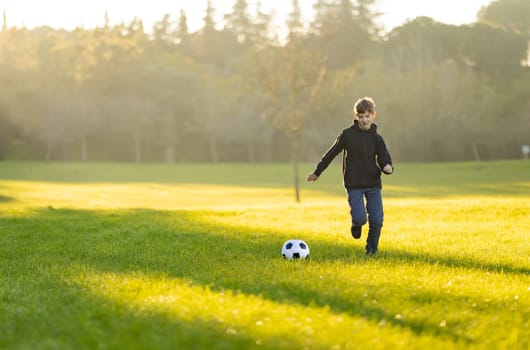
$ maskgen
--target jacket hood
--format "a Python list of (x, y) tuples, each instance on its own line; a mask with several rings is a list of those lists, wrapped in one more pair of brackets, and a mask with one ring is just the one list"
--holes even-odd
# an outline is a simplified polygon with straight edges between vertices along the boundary
[(351, 127), (352, 128), (357, 131), (365, 133), (375, 133), (377, 130), (377, 125), (374, 123), (372, 123), (370, 129), (368, 130), (364, 130), (359, 127), (358, 120), (354, 120), (354, 121)]

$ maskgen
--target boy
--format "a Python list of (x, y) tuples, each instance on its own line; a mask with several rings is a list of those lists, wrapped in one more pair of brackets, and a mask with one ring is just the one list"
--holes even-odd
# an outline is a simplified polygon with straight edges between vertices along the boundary
[[(314, 171), (307, 176), (307, 182), (316, 181), (334, 158), (343, 150), (343, 183), (347, 191), (352, 221), (351, 234), (356, 239), (360, 239), (362, 226), (366, 223), (368, 214), (369, 229), (366, 244), (366, 255), (372, 255), (377, 252), (383, 219), (383, 209), (381, 191), (382, 186), (381, 179), (381, 171), (386, 174), (392, 174), (394, 170), (391, 158), (382, 136), (377, 133), (377, 126), (373, 123), (376, 116), (375, 103), (371, 97), (363, 97), (354, 104), (354, 117), (353, 124), (348, 128), (343, 130), (329, 150), (325, 153)], [(366, 198), (366, 208), (364, 202)]]

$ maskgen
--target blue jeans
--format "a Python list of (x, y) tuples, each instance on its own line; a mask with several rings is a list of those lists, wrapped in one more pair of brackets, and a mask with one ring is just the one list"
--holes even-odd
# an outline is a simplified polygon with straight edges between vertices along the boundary
[[(352, 224), (355, 226), (363, 226), (368, 220), (369, 228), (366, 244), (366, 250), (369, 251), (376, 252), (378, 248), (379, 239), (383, 222), (384, 215), (383, 210), (382, 197), (380, 188), (368, 188), (364, 189), (350, 189), (348, 192), (348, 200), (350, 207), (350, 212), (352, 220)], [(365, 203), (364, 199), (366, 199), (366, 208)]]

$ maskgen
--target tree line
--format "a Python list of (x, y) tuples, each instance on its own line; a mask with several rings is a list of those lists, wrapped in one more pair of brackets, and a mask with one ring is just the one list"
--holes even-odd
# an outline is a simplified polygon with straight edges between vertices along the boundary
[(190, 33), (185, 11), (165, 15), (148, 31), (140, 18), (112, 26), (105, 14), (102, 26), (94, 28), (58, 29), (45, 26), (32, 29), (10, 26), (8, 13), (4, 11), (0, 43), (0, 159), (75, 160), (153, 162), (252, 162), (317, 160), (341, 130), (351, 123), (353, 104), (357, 98), (368, 95), (376, 99), (378, 114), (376, 121), (395, 159), (401, 161), (450, 161), (520, 157), (520, 145), (530, 142), (530, 73), (529, 64), (530, 16), (530, 2), (523, 0), (496, 0), (481, 9), (475, 23), (459, 26), (444, 24), (427, 17), (419, 17), (385, 33), (377, 26), (376, 0), (319, 0), (314, 3), (315, 15), (310, 23), (303, 23), (298, 0), (292, 0), (292, 10), (286, 22), (288, 33), (284, 38), (272, 29), (272, 15), (263, 11), (260, 5), (250, 7), (247, 0), (236, 0), (222, 23), (216, 23), (216, 10), (209, 0), (201, 29)]

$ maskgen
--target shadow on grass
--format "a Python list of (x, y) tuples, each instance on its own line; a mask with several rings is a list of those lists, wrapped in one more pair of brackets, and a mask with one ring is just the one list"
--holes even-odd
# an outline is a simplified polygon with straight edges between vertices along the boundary
[(14, 198), (6, 196), (4, 196), (0, 195), (0, 203), (4, 203), (13, 202), (14, 200)]
[[(441, 331), (436, 323), (420, 322), (413, 319), (395, 319), (394, 313), (363, 300), (363, 288), (354, 290), (352, 299), (320, 289), (315, 289), (310, 283), (320, 277), (310, 270), (312, 264), (325, 266), (331, 262), (356, 263), (351, 254), (362, 255), (362, 249), (319, 241), (311, 244), (313, 256), (306, 269), (302, 265), (298, 265), (307, 275), (295, 278), (300, 284), (295, 284), (287, 273), (294, 265), (283, 264), (278, 251), (288, 235), (238, 227), (226, 227), (201, 221), (190, 211), (168, 211), (138, 210), (99, 212), (90, 211), (42, 209), (27, 219), (0, 218), (1, 227), (10, 227), (9, 231), (2, 233), (4, 243), (0, 251), (5, 258), (19, 265), (19, 272), (27, 271), (23, 268), (28, 260), (36, 269), (54, 266), (84, 265), (100, 272), (127, 273), (137, 271), (147, 274), (159, 274), (186, 279), (197, 285), (207, 286), (213, 290), (232, 290), (263, 297), (279, 303), (289, 302), (306, 306), (313, 304), (323, 307), (328, 307), (333, 311), (364, 318), (377, 324), (383, 320), (389, 324), (410, 330), (417, 335), (428, 334), (445, 339), (467, 343), (472, 341), (465, 336), (448, 330)], [(431, 264), (492, 272), (499, 272), (517, 275), (526, 275), (530, 272), (527, 268), (493, 264), (447, 257), (425, 256), (396, 250), (388, 250), (380, 258), (386, 263), (398, 265), (414, 263)], [(173, 326), (191, 332), (193, 337), (210, 328), (209, 324), (198, 324), (183, 322), (175, 324), (161, 316), (135, 319), (138, 324), (149, 321), (160, 322), (169, 328)], [(441, 293), (435, 296), (440, 304), (452, 297)], [(52, 315), (58, 304), (44, 305)], [(243, 339), (239, 346), (249, 345), (249, 339)], [(227, 337), (221, 330), (217, 330), (221, 339)], [(119, 316), (117, 322), (124, 316)]]
[[(383, 262), (388, 265), (414, 264), (419, 263), (425, 265), (433, 265), (452, 268), (463, 268), (469, 270), (473, 270), (494, 273), (498, 273), (520, 275), (530, 275), (530, 268), (509, 265), (505, 264), (491, 263), (475, 260), (471, 258), (454, 257), (446, 256), (440, 256), (432, 254), (419, 254), (385, 247), (384, 251), (378, 253), (376, 259)], [(336, 259), (332, 254), (321, 258), (321, 260), (336, 261)]]
[[(3, 295), (9, 295), (12, 299), (8, 308), (0, 301), (0, 326), (2, 330), (0, 340), (0, 349), (96, 349), (100, 348), (123, 349), (210, 349), (214, 348), (229, 349), (249, 349), (256, 346), (254, 340), (247, 336), (230, 334), (222, 323), (211, 320), (182, 320), (168, 314), (136, 309), (124, 304), (91, 294), (79, 287), (67, 285), (60, 281), (50, 279), (50, 276), (35, 275), (27, 285), (22, 285), (19, 278), (3, 280), (4, 287), (15, 285), (18, 289), (3, 291)], [(269, 345), (264, 347), (274, 349)]]

